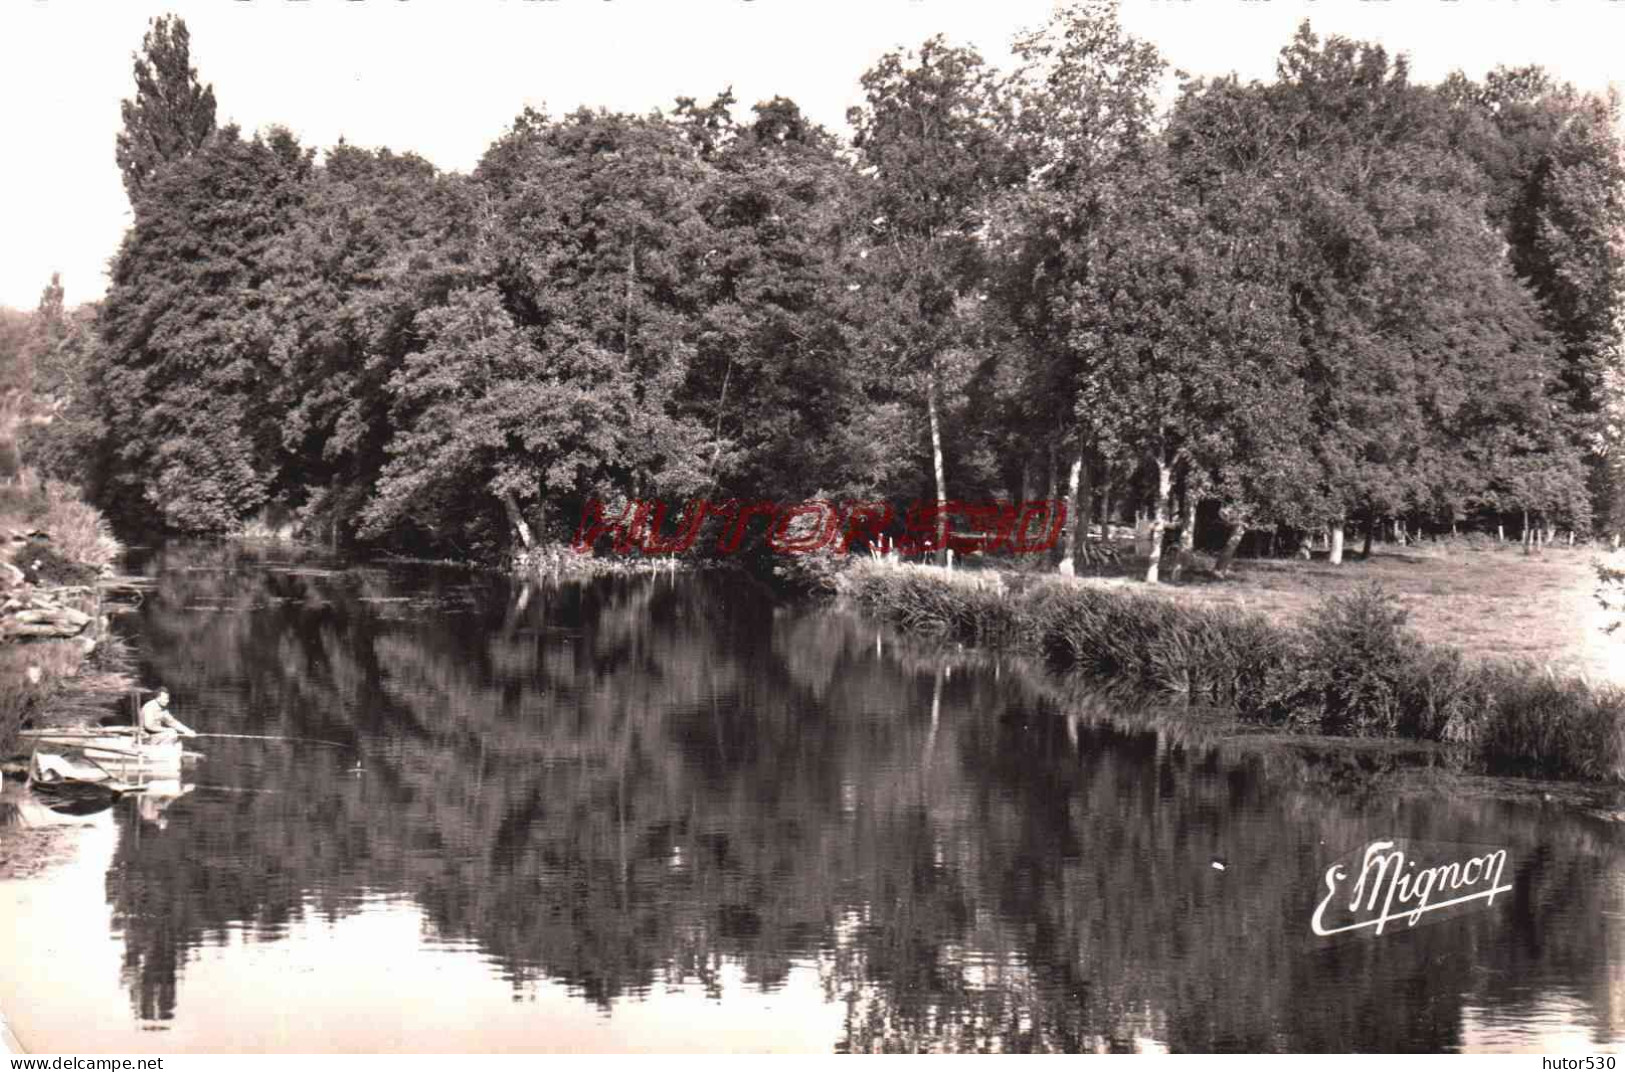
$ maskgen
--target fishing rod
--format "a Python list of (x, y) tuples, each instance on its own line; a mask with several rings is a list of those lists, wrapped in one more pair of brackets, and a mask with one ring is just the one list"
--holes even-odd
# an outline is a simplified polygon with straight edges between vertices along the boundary
[(221, 739), (300, 743), (330, 747), (350, 752), (355, 756), (355, 765), (350, 769), (351, 773), (359, 773), (363, 768), (360, 745), (320, 739), (292, 736), (232, 734), (222, 733), (194, 733), (191, 737), (205, 739)]
[(360, 746), (319, 739), (289, 736), (255, 735), (215, 733), (193, 733), (194, 738), (273, 741), (314, 744), (348, 750), (354, 753), (356, 761), (355, 767), (351, 768), (351, 772), (360, 772), (362, 768)]
[(344, 749), (360, 750), (353, 745), (328, 740), (289, 736), (232, 734), (220, 733), (194, 733), (192, 737), (203, 739), (229, 739), (275, 741), (316, 744)]

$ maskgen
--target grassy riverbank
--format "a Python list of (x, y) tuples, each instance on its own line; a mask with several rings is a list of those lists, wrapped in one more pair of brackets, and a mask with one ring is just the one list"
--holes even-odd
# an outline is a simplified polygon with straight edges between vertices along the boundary
[(70, 487), (38, 484), (25, 478), (21, 483), (0, 489), (0, 566), (7, 576), (0, 578), (0, 627), (41, 606), (77, 613), (88, 622), (77, 635), (60, 637), (21, 637), (0, 643), (0, 758), (12, 753), (17, 731), (25, 720), (60, 722), (91, 719), (104, 712), (103, 707), (133, 686), (127, 653), (117, 639), (101, 634), (96, 583), (123, 551), (98, 511), (78, 499)]
[(1256, 559), (1238, 562), (1234, 579), (1220, 582), (1201, 572), (1171, 590), (1182, 603), (1258, 612), (1277, 622), (1298, 625), (1307, 622), (1326, 598), (1375, 582), (1394, 595), (1409, 614), (1409, 622), (1424, 640), (1456, 646), (1469, 656), (1488, 659), (1530, 661), (1559, 673), (1625, 684), (1625, 644), (1602, 631), (1606, 618), (1595, 599), (1597, 550), (1554, 546), (1526, 555), (1516, 542), (1499, 543), (1479, 535), (1453, 540), (1448, 538), (1401, 547), (1380, 545), (1369, 560), (1355, 556), (1338, 566), (1322, 560)]
[(841, 574), (839, 590), (857, 605), (908, 630), (945, 637), (965, 644), (1019, 650), (1041, 657), (1051, 666), (1152, 691), (1231, 707), (1246, 721), (1337, 736), (1384, 737), (1444, 742), (1463, 748), (1491, 773), (1607, 781), (1625, 780), (1625, 690), (1613, 683), (1587, 681), (1525, 659), (1473, 652), (1426, 638), (1415, 628), (1404, 599), (1373, 584), (1358, 584), (1312, 599), (1293, 598), (1297, 614), (1274, 613), (1215, 598), (1215, 585), (1151, 591), (1111, 583), (982, 572), (949, 573), (929, 567), (858, 562)]

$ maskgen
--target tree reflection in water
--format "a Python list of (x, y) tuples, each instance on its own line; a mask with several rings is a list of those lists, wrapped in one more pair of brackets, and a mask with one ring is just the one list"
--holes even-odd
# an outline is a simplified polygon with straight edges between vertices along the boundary
[[(341, 750), (213, 741), (205, 775), (233, 792), (199, 791), (171, 806), (164, 829), (123, 810), (124, 833), (106, 885), (124, 941), (126, 981), (143, 1019), (170, 1019), (188, 951), (241, 934), (271, 942), (304, 912), (340, 920), (378, 892), (412, 897), (443, 938), (476, 942), (518, 993), (546, 978), (601, 1006), (684, 982), (726, 998), (722, 966), (737, 963), (751, 988), (778, 988), (796, 964), (816, 967), (827, 999), (846, 1008), (841, 1050), (1125, 1050), (1152, 1042), (1178, 1050), (1446, 1049), (1459, 1045), (1466, 1005), (1513, 1017), (1554, 989), (1585, 1003), (1598, 1040), (1618, 1036), (1625, 1011), (1614, 1009), (1617, 838), (1606, 825), (1493, 801), (1399, 800), (1331, 791), (1302, 758), (1131, 719), (1026, 670), (910, 644), (835, 610), (778, 608), (743, 580), (712, 575), (511, 588), (499, 579), (420, 569), (324, 570), (217, 548), (169, 551), (136, 626), (148, 673), (212, 731), (345, 740), (365, 758), (361, 777)], [(1506, 846), (1518, 871), (1509, 905), (1379, 939), (1316, 947), (1307, 930), (1325, 866), (1344, 852), (1385, 835)]]

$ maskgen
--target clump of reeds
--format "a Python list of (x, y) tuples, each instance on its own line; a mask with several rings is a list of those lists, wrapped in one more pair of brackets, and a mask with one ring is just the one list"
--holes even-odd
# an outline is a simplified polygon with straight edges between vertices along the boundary
[(846, 596), (873, 613), (906, 629), (970, 643), (1024, 650), (1043, 656), (1049, 665), (1140, 687), (1249, 708), (1263, 707), (1279, 688), (1282, 668), (1292, 653), (1281, 632), (1260, 617), (1231, 610), (1187, 607), (1151, 595), (1040, 578), (1009, 586), (998, 574), (967, 571), (952, 573), (921, 566), (856, 564), (841, 575), (840, 588)]
[(1476, 750), (1491, 773), (1612, 781), (1625, 780), (1625, 689), (1565, 677), (1525, 664), (1503, 664), (1480, 667), (1477, 693), (1482, 702), (1473, 726)]
[(839, 574), (839, 590), (872, 613), (910, 631), (990, 647), (1020, 646), (1020, 618), (1014, 598), (996, 573), (953, 572), (909, 564), (859, 562)]
[(865, 609), (906, 629), (984, 646), (1016, 648), (1039, 655), (1054, 668), (1233, 707), (1242, 718), (1343, 736), (1396, 737), (1462, 745), (1491, 772), (1625, 781), (1625, 690), (1556, 676), (1529, 666), (1469, 662), (1457, 649), (1424, 643), (1407, 625), (1406, 614), (1394, 598), (1374, 585), (1328, 599), (1304, 628), (1289, 628), (1231, 609), (1183, 605), (1149, 593), (1045, 579), (1007, 585), (996, 573), (952, 573), (927, 567), (858, 563), (840, 575), (840, 591)]

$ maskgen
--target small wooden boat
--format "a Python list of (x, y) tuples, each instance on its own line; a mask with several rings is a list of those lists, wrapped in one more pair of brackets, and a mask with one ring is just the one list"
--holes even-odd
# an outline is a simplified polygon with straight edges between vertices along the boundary
[(63, 815), (80, 816), (94, 814), (110, 807), (131, 788), (119, 781), (100, 764), (87, 760), (77, 760), (66, 755), (36, 749), (30, 759), (28, 786), (33, 793), (49, 810)]
[(20, 734), (33, 742), (34, 752), (30, 765), (30, 785), (45, 798), (56, 797), (64, 807), (105, 807), (123, 793), (144, 790), (159, 781), (179, 784), (183, 763), (202, 757), (185, 750), (181, 737), (170, 731), (152, 735), (143, 729), (137, 695), (131, 695), (132, 725), (78, 729), (29, 729)]
[(178, 779), (150, 769), (125, 773), (115, 766), (81, 757), (36, 749), (30, 759), (28, 787), (34, 799), (49, 812), (66, 817), (90, 816), (107, 810), (126, 795), (132, 795), (141, 801), (142, 818), (156, 818), (169, 803), (192, 789)]
[(166, 736), (156, 739), (121, 728), (93, 731), (65, 731), (31, 730), (22, 731), (23, 736), (32, 740), (36, 747), (43, 745), (62, 751), (71, 750), (121, 776), (151, 774), (178, 774), (183, 763), (201, 758), (200, 754), (186, 751), (181, 737)]
[(104, 781), (84, 781), (76, 779), (64, 779), (58, 781), (32, 782), (30, 788), (46, 807), (59, 814), (73, 816), (91, 815), (111, 807), (128, 791), (122, 786)]

